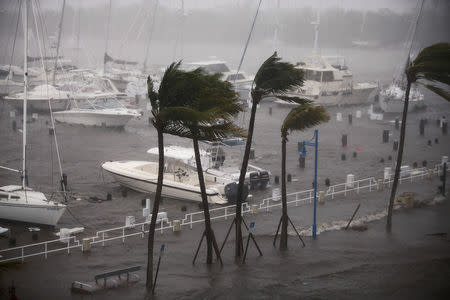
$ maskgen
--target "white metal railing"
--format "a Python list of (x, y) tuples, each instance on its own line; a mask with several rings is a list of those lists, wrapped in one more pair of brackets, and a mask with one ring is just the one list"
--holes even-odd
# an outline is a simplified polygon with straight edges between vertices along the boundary
[[(71, 236), (64, 239), (58, 239), (9, 248), (0, 250), (0, 262), (13, 261), (19, 260), (23, 262), (27, 257), (38, 256), (43, 256), (47, 258), (49, 253), (62, 252), (67, 251), (68, 255), (72, 249), (78, 249), (82, 250), (82, 243), (78, 240), (76, 236)], [(105, 242), (111, 241), (120, 240), (124, 243), (126, 238), (136, 236), (143, 238), (149, 231), (150, 220), (128, 226), (123, 226), (97, 231), (95, 236), (89, 238), (91, 245), (100, 244), (105, 247)], [(377, 189), (377, 180), (373, 177), (357, 180), (350, 183), (342, 183), (331, 186), (327, 189), (325, 196), (334, 199), (335, 196), (343, 194), (345, 196), (350, 192), (356, 191), (356, 193), (366, 190), (370, 192)], [(405, 171), (400, 178), (400, 183), (405, 182), (413, 182), (414, 179), (422, 179), (427, 178), (430, 172), (434, 175), (440, 175), (442, 171), (442, 165), (437, 165), (432, 169), (422, 168)], [(306, 204), (312, 204), (314, 197), (314, 189), (302, 191), (287, 194), (287, 204), (296, 206)], [(210, 209), (211, 220), (227, 219), (235, 215), (235, 205), (228, 206)], [(192, 229), (194, 224), (204, 222), (204, 211), (199, 211), (186, 214), (181, 221), (181, 226), (188, 226)], [(282, 203), (279, 199), (275, 200), (272, 196), (261, 200), (255, 204), (258, 210), (268, 212), (272, 208), (281, 207)], [(159, 220), (156, 228), (161, 234), (167, 229), (173, 230), (173, 223), (167, 217)], [(252, 213), (251, 205), (245, 201), (242, 205), (242, 213), (243, 215)], [(393, 180), (384, 180), (382, 184), (390, 184)]]
[(359, 194), (361, 190), (367, 189), (371, 192), (374, 187), (376, 190), (377, 182), (374, 177), (370, 177), (370, 178), (363, 179), (350, 182), (343, 183), (335, 185), (329, 187), (325, 194), (325, 196), (330, 196), (333, 200), (335, 195), (344, 194), (344, 196), (346, 196), (348, 192), (355, 191)]

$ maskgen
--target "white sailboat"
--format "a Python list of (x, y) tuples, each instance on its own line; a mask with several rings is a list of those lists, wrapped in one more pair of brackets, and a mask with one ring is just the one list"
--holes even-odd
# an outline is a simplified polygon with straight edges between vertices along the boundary
[[(0, 219), (55, 226), (67, 207), (56, 202), (47, 200), (44, 194), (38, 191), (34, 191), (27, 186), (26, 158), (27, 124), (27, 87), (28, 83), (27, 72), (27, 53), (28, 43), (27, 38), (28, 24), (27, 20), (28, 0), (25, 0), (24, 7), (24, 80), (23, 117), (23, 142), (22, 149), (23, 153), (22, 162), (22, 171), (14, 170), (22, 174), (22, 186), (11, 185), (0, 187)], [(8, 168), (2, 168), (12, 170)]]
[(67, 106), (69, 102), (70, 94), (69, 92), (59, 90), (53, 86), (48, 84), (44, 84), (35, 87), (25, 95), (25, 92), (14, 93), (3, 98), (10, 104), (17, 109), (21, 110), (26, 96), (27, 98), (28, 104), (33, 111), (43, 112), (47, 112), (49, 108), (48, 102), (51, 101), (52, 110), (57, 111), (64, 110)]
[[(393, 81), (389, 86), (379, 91), (379, 105), (382, 110), (387, 113), (403, 113), (406, 84), (406, 80), (403, 65), (396, 69)], [(409, 62), (409, 56), (411, 51), (412, 45), (416, 30), (417, 25), (421, 12), (423, 4), (423, 0), (420, 5), (418, 1), (418, 11), (415, 22), (411, 23), (408, 34), (406, 39), (404, 51), (406, 57), (405, 61)], [(408, 112), (425, 108), (424, 95), (417, 89), (419, 88), (413, 86), (410, 91), (409, 99)]]

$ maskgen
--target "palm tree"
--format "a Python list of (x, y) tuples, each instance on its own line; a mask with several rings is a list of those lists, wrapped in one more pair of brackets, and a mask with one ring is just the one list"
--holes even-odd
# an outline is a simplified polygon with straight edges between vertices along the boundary
[(284, 120), (281, 128), (282, 150), (282, 161), (281, 165), (282, 173), (281, 177), (282, 197), (282, 215), (280, 220), (281, 224), (280, 250), (287, 250), (287, 243), (288, 239), (287, 230), (289, 218), (287, 212), (286, 174), (286, 144), (288, 141), (289, 132), (296, 131), (302, 131), (306, 129), (317, 125), (323, 122), (326, 122), (331, 118), (322, 106), (313, 106), (308, 103), (303, 103), (291, 110)]
[(169, 107), (177, 107), (186, 101), (185, 93), (190, 87), (187, 81), (186, 72), (179, 70), (180, 62), (173, 63), (168, 67), (163, 76), (158, 92), (154, 91), (154, 85), (150, 75), (147, 80), (148, 88), (148, 94), (152, 109), (151, 111), (153, 116), (152, 123), (157, 132), (159, 156), (158, 165), (158, 173), (157, 186), (154, 201), (149, 231), (148, 244), (147, 276), (146, 285), (148, 291), (151, 291), (153, 287), (153, 263), (154, 235), (161, 197), (163, 183), (164, 163), (164, 146), (163, 133), (167, 133), (169, 125), (172, 121), (170, 113), (166, 113)]
[[(242, 203), (244, 200), (244, 183), (247, 170), (250, 153), (255, 122), (256, 110), (258, 105), (263, 98), (286, 92), (303, 84), (303, 70), (296, 68), (293, 64), (286, 62), (282, 62), (275, 51), (260, 67), (256, 74), (253, 82), (251, 91), (252, 103), (247, 140), (240, 173), (236, 205), (236, 215), (234, 220), (236, 241), (235, 242), (235, 257), (240, 257), (243, 249), (242, 234), (241, 223), (242, 225)], [(285, 97), (287, 101), (290, 97)]]
[(185, 103), (183, 107), (173, 107), (168, 110), (173, 117), (178, 120), (170, 125), (168, 130), (175, 135), (192, 139), (201, 194), (205, 223), (205, 230), (201, 242), (206, 236), (207, 246), (207, 264), (212, 264), (212, 251), (214, 246), (217, 257), (221, 262), (220, 252), (217, 245), (214, 233), (212, 229), (209, 211), (209, 207), (202, 167), (199, 146), (199, 140), (210, 141), (218, 141), (232, 135), (237, 135), (242, 136), (242, 130), (233, 124), (233, 117), (243, 110), (238, 101), (238, 98), (230, 83), (220, 80), (221, 74), (209, 75), (205, 73), (202, 69), (197, 69), (189, 73), (190, 79), (189, 78), (190, 86), (193, 87), (192, 92), (189, 96), (189, 102)]
[(397, 189), (404, 147), (407, 114), (408, 112), (409, 97), (411, 85), (414, 83), (421, 85), (442, 97), (450, 102), (450, 93), (436, 84), (450, 85), (450, 43), (438, 43), (423, 49), (412, 62), (408, 62), (405, 72), (407, 81), (401, 127), (398, 153), (393, 184), (389, 201), (387, 221), (387, 231), (390, 231), (392, 227), (392, 215), (393, 205)]

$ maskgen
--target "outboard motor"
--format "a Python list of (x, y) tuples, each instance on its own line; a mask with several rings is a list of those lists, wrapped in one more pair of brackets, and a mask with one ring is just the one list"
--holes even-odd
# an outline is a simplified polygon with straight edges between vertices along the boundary
[(270, 176), (268, 171), (260, 171), (259, 176), (259, 185), (260, 189), (265, 189), (267, 186), (270, 180)]
[(249, 174), (250, 188), (252, 190), (257, 188), (260, 184), (260, 176), (259, 172), (258, 172), (254, 171), (256, 172), (252, 172)]
[[(237, 200), (238, 188), (238, 184), (237, 182), (234, 182), (227, 184), (224, 189), (226, 198), (227, 198), (229, 204), (235, 204)], [(245, 202), (248, 196), (249, 191), (249, 187), (247, 183), (244, 183), (244, 196), (243, 201)]]

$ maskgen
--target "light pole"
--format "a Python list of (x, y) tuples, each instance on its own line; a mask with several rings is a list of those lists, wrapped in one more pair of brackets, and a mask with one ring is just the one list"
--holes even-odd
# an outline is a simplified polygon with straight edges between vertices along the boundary
[(317, 228), (316, 224), (317, 206), (317, 179), (318, 157), (318, 132), (317, 128), (314, 132), (314, 136), (313, 138), (314, 142), (310, 141), (302, 141), (302, 151), (298, 154), (305, 156), (306, 156), (307, 152), (306, 151), (306, 146), (310, 146), (315, 147), (315, 162), (314, 183), (314, 206), (313, 219), (312, 232), (312, 236), (315, 240), (316, 236)]

